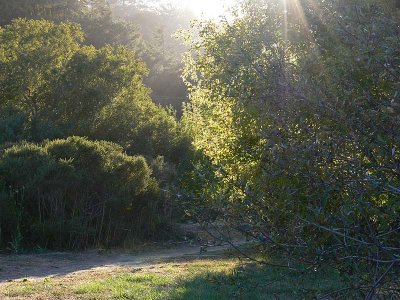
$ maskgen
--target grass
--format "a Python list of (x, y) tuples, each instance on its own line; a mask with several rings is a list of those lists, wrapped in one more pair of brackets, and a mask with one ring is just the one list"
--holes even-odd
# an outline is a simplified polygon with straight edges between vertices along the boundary
[(69, 275), (61, 278), (49, 278), (39, 281), (25, 281), (11, 282), (0, 287), (0, 299), (118, 299), (160, 300), (165, 299), (205, 299), (209, 300), (246, 299), (298, 299), (311, 298), (316, 295), (340, 288), (339, 282), (334, 272), (315, 272), (306, 276), (286, 269), (264, 268), (247, 261), (239, 261), (238, 259), (224, 258), (222, 259), (204, 259), (186, 260), (167, 262), (141, 269), (119, 267)]

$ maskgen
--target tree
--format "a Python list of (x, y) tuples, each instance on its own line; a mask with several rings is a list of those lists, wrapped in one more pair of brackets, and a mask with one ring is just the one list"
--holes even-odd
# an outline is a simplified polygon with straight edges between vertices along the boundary
[(199, 39), (191, 42), (191, 53), (187, 55), (186, 77), (191, 89), (191, 103), (184, 116), (188, 129), (194, 135), (194, 144), (202, 158), (194, 165), (195, 178), (201, 178), (205, 185), (201, 189), (198, 182), (193, 182), (197, 196), (197, 207), (201, 202), (204, 209), (199, 216), (218, 216), (239, 229), (241, 224), (247, 224), (245, 233), (258, 238), (265, 248), (272, 251), (281, 250), (282, 255), (300, 260), (313, 267), (329, 264), (337, 268), (350, 284), (348, 290), (370, 298), (377, 293), (388, 295), (398, 275), (399, 228), (399, 143), (399, 56), (398, 13), (392, 3), (383, 5), (375, 1), (328, 2), (259, 0), (243, 2), (234, 21), (215, 24), (209, 21), (198, 25)]
[(83, 40), (83, 34), (79, 26), (67, 23), (59, 25), (46, 21), (28, 21), (21, 19), (14, 21), (10, 26), (0, 29), (0, 67), (1, 71), (0, 80), (0, 105), (1, 109), (5, 109), (10, 106), (29, 114), (28, 119), (31, 124), (33, 131), (40, 135), (39, 128), (35, 128), (40, 120), (40, 116), (43, 112), (45, 107), (45, 102), (52, 88), (52, 82), (57, 81), (64, 69), (65, 62), (72, 58), (75, 52), (79, 50), (80, 44)]
[[(151, 1), (87, 0), (83, 1), (75, 0), (62, 1), (58, 0), (40, 0), (36, 1), (24, 0), (9, 1), (0, 0), (0, 26), (9, 24), (16, 18), (37, 19), (45, 19), (57, 23), (72, 22), (80, 25), (86, 37), (84, 43), (98, 48), (108, 45), (116, 46), (123, 45), (134, 51), (138, 57), (145, 62), (150, 71), (145, 83), (152, 88), (154, 101), (168, 107), (171, 103), (177, 111), (181, 110), (182, 102), (186, 100), (187, 90), (181, 79), (181, 55), (186, 49), (172, 37), (177, 30), (189, 27), (190, 21), (194, 17), (192, 13), (171, 5), (166, 5), (158, 0)], [(163, 32), (162, 36), (156, 33), (159, 28)]]
[(40, 19), (72, 21), (74, 14), (85, 9), (85, 4), (83, 1), (75, 0), (37, 0), (33, 1), (27, 0), (12, 0), (14, 1), (0, 0), (0, 26), (8, 25), (15, 19), (19, 18), (36, 19)]
[(154, 0), (156, 1), (145, 1), (146, 3), (139, 1), (126, 1), (125, 6), (117, 2), (111, 5), (115, 18), (119, 18), (129, 23), (135, 24), (143, 37), (146, 50), (141, 53), (141, 57), (144, 61), (150, 70), (149, 75), (145, 82), (153, 91), (152, 97), (155, 102), (165, 106), (172, 105), (180, 113), (182, 106), (187, 97), (187, 90), (181, 79), (182, 59), (182, 54), (188, 49), (175, 39), (175, 33), (180, 30), (189, 28), (191, 20), (195, 18), (192, 12), (183, 9), (177, 6), (171, 5), (163, 5), (163, 1)]
[(0, 0), (0, 26), (11, 24), (12, 20), (19, 18), (34, 19), (38, 20), (43, 19), (57, 23), (66, 22), (73, 22), (81, 25), (86, 35), (85, 43), (97, 47), (102, 47), (108, 44), (113, 45), (126, 45), (141, 51), (143, 41), (137, 31), (136, 27), (131, 24), (113, 19), (111, 8), (107, 1), (101, 0), (87, 0), (83, 1), (77, 0), (37, 0), (33, 1), (29, 0), (18, 0), (14, 1)]
[(50, 116), (52, 122), (64, 128), (67, 135), (73, 134), (90, 135), (91, 129), (95, 121), (99, 116), (103, 108), (109, 105), (127, 89), (136, 97), (144, 98), (147, 102), (151, 103), (147, 90), (144, 86), (142, 81), (147, 71), (144, 65), (135, 59), (134, 54), (122, 47), (112, 48), (110, 45), (98, 50), (93, 47), (83, 47), (65, 64), (65, 68), (59, 80), (51, 83), (52, 90), (46, 101), (46, 107), (43, 114)]
[[(9, 128), (1, 138), (5, 142), (13, 142), (23, 139), (35, 141), (51, 138), (78, 135), (110, 140), (125, 146), (130, 153), (139, 153), (151, 156), (168, 155), (171, 150), (169, 141), (176, 140), (177, 125), (175, 117), (153, 103), (149, 95), (150, 91), (142, 82), (147, 73), (144, 64), (136, 59), (134, 53), (121, 46), (117, 47), (107, 46), (100, 49), (83, 45), (83, 33), (78, 25), (67, 23), (57, 25), (49, 21), (17, 19), (10, 25), (0, 29), (0, 110), (15, 113), (15, 117), (5, 119), (9, 124), (4, 123), (4, 128)], [(10, 136), (10, 132), (15, 132), (16, 137)]]

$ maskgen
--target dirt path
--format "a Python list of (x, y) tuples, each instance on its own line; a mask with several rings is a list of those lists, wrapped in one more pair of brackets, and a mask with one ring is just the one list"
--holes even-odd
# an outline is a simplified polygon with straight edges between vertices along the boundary
[(206, 253), (200, 253), (200, 246), (185, 244), (168, 249), (161, 249), (148, 250), (139, 254), (135, 255), (127, 253), (113, 253), (99, 254), (98, 251), (90, 251), (81, 253), (63, 252), (41, 254), (25, 255), (0, 255), (0, 286), (7, 282), (24, 279), (35, 280), (41, 280), (47, 277), (61, 277), (77, 273), (92, 272), (95, 270), (99, 270), (118, 267), (145, 267), (153, 265), (167, 259), (202, 256), (215, 254), (219, 251), (226, 250), (232, 246), (227, 244), (219, 246), (208, 247)]

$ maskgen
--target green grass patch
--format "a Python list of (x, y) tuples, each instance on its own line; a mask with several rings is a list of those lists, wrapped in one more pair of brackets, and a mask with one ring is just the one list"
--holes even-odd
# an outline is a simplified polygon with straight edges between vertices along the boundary
[(341, 288), (338, 277), (333, 271), (321, 271), (304, 274), (299, 271), (292, 271), (269, 267), (262, 267), (247, 261), (225, 258), (227, 259), (208, 259), (189, 261), (170, 262), (143, 269), (120, 269), (113, 272), (84, 274), (65, 281), (61, 278), (56, 278), (39, 282), (22, 282), (10, 283), (4, 292), (0, 287), (0, 296), (17, 297), (25, 297), (45, 299), (49, 298), (54, 299), (129, 299), (152, 300), (171, 299), (175, 300), (192, 299), (222, 300), (235, 299), (252, 299), (256, 300), (269, 299), (299, 299), (310, 298)]

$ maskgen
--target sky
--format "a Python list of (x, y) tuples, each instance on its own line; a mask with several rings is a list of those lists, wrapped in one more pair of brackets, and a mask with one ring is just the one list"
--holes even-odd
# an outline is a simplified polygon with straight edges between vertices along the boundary
[(187, 8), (193, 11), (198, 17), (202, 16), (208, 19), (220, 19), (220, 16), (227, 15), (227, 8), (233, 4), (236, 0), (173, 0), (174, 3), (182, 7), (182, 6)]

